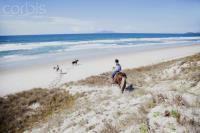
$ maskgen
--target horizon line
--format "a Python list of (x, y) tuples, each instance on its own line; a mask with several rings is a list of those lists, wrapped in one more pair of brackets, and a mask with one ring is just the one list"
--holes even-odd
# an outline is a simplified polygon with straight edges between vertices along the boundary
[(154, 33), (150, 32), (93, 32), (89, 33), (85, 32), (87, 33), (63, 33), (47, 34), (12, 34), (4, 35), (0, 35), (1, 37), (4, 36), (36, 36), (45, 35), (43, 36), (48, 35), (78, 35), (82, 34), (82, 35), (86, 34), (84, 35), (91, 34), (200, 34), (200, 32), (175, 32), (177, 33), (173, 32), (175, 33), (167, 32), (152, 32)]

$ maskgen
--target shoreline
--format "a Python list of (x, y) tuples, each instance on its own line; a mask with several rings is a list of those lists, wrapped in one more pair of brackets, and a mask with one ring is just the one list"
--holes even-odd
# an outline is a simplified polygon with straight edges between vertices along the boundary
[[(178, 45), (173, 46), (155, 47), (144, 49), (130, 48), (129, 50), (125, 50), (124, 48), (119, 52), (112, 52), (100, 55), (96, 55), (92, 57), (90, 56), (86, 56), (81, 58), (77, 58), (84, 62), (93, 61), (99, 59), (103, 59), (115, 57), (120, 56), (129, 56), (135, 54), (146, 52), (156, 51), (166, 49), (166, 50), (169, 49), (184, 47), (196, 46), (200, 45), (200, 44), (188, 44), (190, 45), (184, 44), (186, 45), (176, 46)], [(18, 66), (13, 66), (8, 68), (4, 67), (0, 67), (0, 74), (13, 72), (20, 71), (24, 71), (32, 69), (36, 69), (45, 67), (50, 66), (55, 66), (57, 64), (66, 64), (71, 65), (71, 61), (75, 58), (63, 58), (63, 54), (61, 57), (61, 59), (59, 59), (48, 61), (41, 61), (37, 63), (31, 62), (33, 63), (28, 62), (23, 64), (24, 65)], [(59, 54), (57, 55), (53, 55), (56, 56), (60, 56)], [(117, 48), (116, 50), (118, 50)]]
[[(0, 78), (1, 84), (1, 96), (5, 96), (5, 95), (14, 93), (39, 87), (52, 88), (56, 87), (62, 84), (67, 82), (80, 80), (88, 77), (94, 75), (98, 75), (105, 72), (111, 71), (114, 64), (113, 59), (118, 58), (123, 68), (123, 69), (134, 68), (149, 65), (155, 64), (161, 62), (167, 61), (183, 57), (195, 54), (200, 52), (200, 44), (195, 45), (175, 47), (161, 48), (149, 50), (132, 53), (113, 55), (100, 58), (85, 60), (80, 60), (80, 65), (76, 66), (72, 66), (70, 62), (63, 62), (65, 61), (51, 63), (49, 64), (37, 66), (33, 66), (25, 69), (8, 71), (1, 72)], [(63, 68), (63, 72), (67, 72), (67, 74), (60, 74), (55, 72), (52, 67), (58, 64)]]
[[(195, 44), (183, 43), (185, 44), (173, 44), (157, 45), (155, 44), (146, 46), (142, 46), (138, 47), (137, 45), (130, 47), (126, 47), (110, 49), (90, 49), (82, 51), (70, 51), (63, 53), (55, 53), (38, 55), (38, 58), (35, 54), (33, 57), (33, 59), (35, 55), (36, 57), (35, 59), (16, 61), (15, 60), (11, 62), (6, 62), (2, 61), (0, 64), (0, 73), (7, 71), (17, 70), (29, 68), (33, 66), (33, 67), (38, 66), (54, 65), (56, 63), (70, 62), (76, 58), (76, 59), (85, 60), (92, 60), (93, 58), (98, 59), (103, 57), (107, 58), (108, 57), (120, 55), (125, 55), (125, 54), (142, 52), (154, 50), (156, 50), (168, 48), (172, 48), (188, 46), (197, 45)], [(26, 58), (30, 58), (33, 56), (29, 56), (27, 57), (23, 57)]]

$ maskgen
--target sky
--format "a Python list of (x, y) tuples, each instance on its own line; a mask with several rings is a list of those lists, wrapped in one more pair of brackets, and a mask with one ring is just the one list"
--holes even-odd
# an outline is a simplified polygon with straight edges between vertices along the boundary
[(0, 35), (18, 35), (41, 34), (60, 34), (83, 33), (109, 32), (132, 33), (175, 33), (196, 32), (200, 32), (200, 0), (0, 0)]

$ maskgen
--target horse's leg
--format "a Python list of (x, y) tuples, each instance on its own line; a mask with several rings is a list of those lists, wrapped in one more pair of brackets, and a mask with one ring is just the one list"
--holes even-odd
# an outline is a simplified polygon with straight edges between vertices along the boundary
[(122, 77), (121, 84), (120, 85), (122, 92), (123, 93), (126, 87), (126, 78), (124, 77)]

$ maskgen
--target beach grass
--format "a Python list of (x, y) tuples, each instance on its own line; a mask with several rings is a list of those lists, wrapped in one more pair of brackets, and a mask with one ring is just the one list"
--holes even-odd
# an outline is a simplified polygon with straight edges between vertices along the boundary
[(75, 99), (75, 97), (70, 95), (66, 90), (59, 89), (57, 88), (49, 90), (47, 89), (40, 88), (37, 88), (21, 92), (19, 93), (7, 95), (6, 97), (1, 97), (0, 100), (0, 132), (5, 133), (22, 132), (26, 129), (31, 128), (31, 127), (39, 122), (43, 121), (56, 112), (59, 112), (59, 110), (66, 109), (70, 108), (74, 103)]

